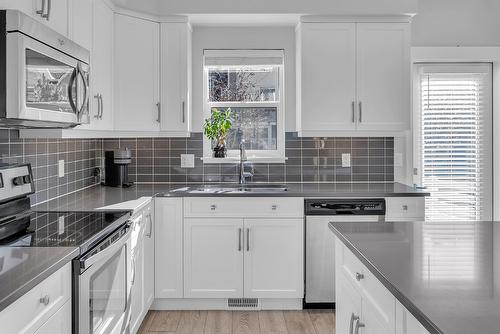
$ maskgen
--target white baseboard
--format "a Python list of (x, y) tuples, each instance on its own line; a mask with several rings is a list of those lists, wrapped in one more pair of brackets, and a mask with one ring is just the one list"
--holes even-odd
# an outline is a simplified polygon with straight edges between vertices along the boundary
[[(151, 310), (227, 310), (227, 299), (155, 299), (151, 307)], [(303, 304), (302, 299), (260, 299), (260, 310), (301, 310)]]

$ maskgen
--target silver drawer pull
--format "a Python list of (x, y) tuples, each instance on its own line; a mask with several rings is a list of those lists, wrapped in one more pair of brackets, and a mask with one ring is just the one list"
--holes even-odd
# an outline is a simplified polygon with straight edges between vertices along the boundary
[(49, 295), (45, 295), (45, 296), (39, 299), (39, 302), (44, 305), (47, 306), (50, 302), (50, 297)]
[(349, 334), (353, 334), (353, 325), (355, 321), (359, 321), (359, 316), (356, 316), (353, 312), (351, 315), (349, 329)]
[(406, 205), (402, 205), (402, 210), (404, 211), (408, 211), (408, 205), (404, 204)]
[(364, 275), (360, 273), (356, 272), (356, 280), (360, 281), (360, 280), (364, 279)]
[(271, 208), (274, 212), (275, 211), (277, 210), (277, 205), (272, 205)]
[(359, 328), (364, 328), (365, 326), (366, 325), (358, 320), (355, 327), (355, 331), (354, 334), (359, 334)]
[(217, 207), (216, 205), (211, 205), (210, 208), (212, 211), (215, 211)]

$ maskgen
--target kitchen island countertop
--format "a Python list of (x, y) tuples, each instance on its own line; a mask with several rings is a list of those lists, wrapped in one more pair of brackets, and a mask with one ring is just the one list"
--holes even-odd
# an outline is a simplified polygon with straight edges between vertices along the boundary
[(500, 222), (410, 222), (378, 223), (330, 223), (329, 227), (338, 238), (348, 247), (397, 299), (431, 334), (499, 334), (500, 322), (500, 256)]

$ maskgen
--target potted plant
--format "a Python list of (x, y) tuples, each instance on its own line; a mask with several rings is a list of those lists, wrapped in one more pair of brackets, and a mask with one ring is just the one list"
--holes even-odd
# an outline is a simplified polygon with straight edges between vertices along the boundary
[(213, 107), (210, 118), (205, 119), (204, 126), (204, 133), (206, 137), (216, 144), (213, 148), (213, 156), (216, 158), (222, 158), (226, 157), (226, 140), (228, 133), (232, 126), (232, 113), (230, 108), (228, 108), (224, 111), (219, 110)]

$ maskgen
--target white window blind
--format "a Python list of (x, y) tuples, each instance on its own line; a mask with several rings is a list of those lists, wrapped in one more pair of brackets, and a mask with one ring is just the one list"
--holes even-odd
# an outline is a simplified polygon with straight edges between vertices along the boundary
[(491, 183), (492, 179), (492, 136), (491, 131), (492, 125), (491, 64), (422, 64), (417, 67), (417, 94), (416, 149), (417, 153), (416, 162), (421, 184), (431, 192), (431, 196), (426, 199), (426, 220), (490, 220), (492, 215), (491, 201), (492, 197)]

